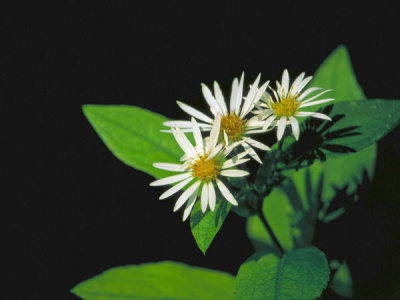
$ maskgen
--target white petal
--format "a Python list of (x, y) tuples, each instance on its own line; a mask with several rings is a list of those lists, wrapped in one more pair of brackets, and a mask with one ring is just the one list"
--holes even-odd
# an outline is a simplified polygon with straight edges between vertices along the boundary
[(305, 104), (317, 98), (323, 94), (332, 90), (325, 90), (316, 95), (306, 100), (302, 101), (303, 104)]
[(247, 131), (246, 129), (245, 134), (248, 135), (259, 133), (264, 133), (268, 131), (269, 130), (258, 129), (260, 130), (249, 130)]
[(252, 118), (246, 123), (246, 127), (262, 127), (265, 122), (266, 121), (261, 121), (257, 118), (259, 117), (254, 117)]
[(239, 110), (242, 103), (243, 93), (243, 88), (244, 76), (244, 72), (243, 72), (240, 80), (238, 89), (236, 97), (235, 110), (235, 114), (238, 115), (239, 115)]
[(218, 83), (215, 80), (214, 82), (214, 92), (215, 98), (222, 111), (223, 115), (227, 115), (227, 109), (223, 95)]
[(216, 156), (221, 150), (223, 148), (223, 144), (218, 144), (217, 146), (213, 148), (213, 149), (209, 155), (206, 160), (209, 160)]
[(208, 200), (211, 211), (213, 211), (215, 210), (216, 200), (215, 190), (212, 182), (211, 181), (207, 183), (208, 187), (208, 194), (209, 200)]
[(228, 156), (233, 149), (237, 147), (237, 146), (241, 144), (241, 142), (235, 142), (231, 144), (225, 148), (224, 152), (224, 156)]
[[(224, 162), (221, 168), (221, 169), (225, 169), (241, 164), (246, 162), (250, 160), (251, 159), (248, 158), (244, 159), (239, 159), (233, 160), (231, 159)], [(245, 151), (246, 155), (248, 154)]]
[(289, 89), (289, 75), (287, 69), (285, 69), (282, 76), (282, 83), (281, 81), (283, 92), (284, 90), (283, 94), (284, 92), (283, 96), (286, 97), (288, 93)]
[(202, 137), (198, 124), (194, 118), (192, 117), (191, 121), (193, 129), (193, 133), (196, 145), (196, 147), (198, 150), (202, 150), (200, 151), (203, 155), (202, 151), (203, 147), (203, 141)]
[(294, 115), (296, 116), (303, 117), (310, 116), (316, 113), (314, 112), (307, 112), (299, 111)]
[(232, 177), (241, 177), (249, 175), (249, 172), (242, 170), (233, 169), (229, 169), (227, 170), (223, 170), (219, 173), (223, 176)]
[(193, 180), (193, 177), (190, 177), (180, 182), (174, 186), (170, 188), (162, 194), (161, 195), (159, 198), (159, 200), (162, 200), (174, 194), (180, 190), (184, 187), (192, 180)]
[(178, 128), (174, 128), (176, 129), (171, 129), (174, 136), (177, 142), (182, 149), (188, 156), (193, 158), (197, 156), (197, 154), (193, 146), (182, 131)]
[[(266, 103), (270, 97), (271, 97), (269, 93), (266, 91), (265, 91), (261, 97), (261, 100), (265, 101)], [(270, 88), (270, 86), (267, 86), (267, 88)], [(268, 82), (269, 84), (269, 81)]]
[(261, 98), (264, 94), (268, 86), (270, 81), (267, 81), (258, 89), (253, 101), (254, 104), (256, 104)]
[(170, 171), (175, 172), (182, 172), (186, 169), (182, 166), (184, 165), (169, 163), (153, 163), (153, 166), (156, 168)]
[(278, 128), (277, 133), (277, 137), (278, 141), (281, 140), (282, 137), (284, 133), (286, 127), (286, 123), (287, 119), (286, 117), (282, 117), (278, 120), (277, 125)]
[(261, 76), (261, 72), (257, 77), (256, 79), (251, 86), (251, 87), (246, 97), (247, 100), (251, 102), (250, 103), (252, 102), (258, 90), (258, 87)]
[(243, 141), (242, 146), (249, 155), (249, 156), (255, 160), (259, 163), (262, 164), (262, 162), (258, 155), (257, 154), (254, 150), (254, 149), (251, 148), (251, 146), (244, 142)]
[(183, 221), (185, 221), (188, 217), (189, 216), (192, 209), (196, 201), (197, 195), (197, 193), (195, 193), (191, 195), (187, 203), (186, 202), (186, 207), (184, 211), (183, 217)]
[(193, 185), (191, 185), (188, 189), (184, 191), (178, 199), (175, 205), (173, 210), (176, 211), (181, 207), (192, 194), (197, 193), (198, 188), (201, 182), (200, 181), (196, 181)]
[(300, 133), (298, 121), (295, 118), (291, 116), (289, 116), (289, 118), (291, 125), (294, 136), (297, 141), (299, 138), (299, 133)]
[[(283, 89), (279, 82), (280, 81), (276, 81), (276, 91), (278, 95), (277, 97), (275, 94), (274, 92), (274, 94), (276, 98), (277, 99), (281, 99), (284, 98), (283, 91)], [(279, 98), (278, 97), (279, 95)]]
[(294, 115), (296, 116), (303, 117), (310, 116), (314, 117), (331, 121), (331, 118), (328, 116), (324, 114), (312, 112), (298, 112)]
[(225, 198), (225, 199), (237, 207), (238, 203), (234, 197), (230, 192), (226, 186), (218, 179), (216, 181), (218, 187), (222, 194)]
[(207, 183), (204, 183), (202, 188), (201, 195), (201, 209), (204, 214), (207, 208), (208, 202), (208, 187)]
[[(191, 127), (190, 129), (188, 128), (184, 129), (186, 128), (180, 130), (184, 133), (192, 132), (193, 131)], [(167, 133), (171, 133), (173, 132), (172, 129), (170, 130), (161, 130), (159, 131)], [(206, 130), (204, 130), (204, 131), (208, 131)], [(176, 128), (178, 128), (177, 126)], [(209, 128), (208, 130), (209, 131)]]
[(322, 89), (318, 87), (312, 87), (310, 88), (309, 88), (305, 91), (302, 93), (301, 94), (298, 98), (299, 102), (301, 100), (311, 93), (317, 90), (318, 90)]
[(261, 119), (265, 119), (269, 116), (274, 113), (274, 110), (272, 109), (263, 109), (261, 113), (257, 116)]
[[(192, 128), (192, 123), (189, 121), (167, 121), (162, 123), (164, 124), (162, 125), (170, 127), (187, 128)], [(198, 126), (203, 127), (211, 127), (209, 124), (199, 123), (198, 122)]]
[(270, 150), (270, 147), (267, 146), (262, 143), (250, 138), (246, 138), (245, 141), (252, 146), (265, 151)]
[(235, 77), (232, 83), (231, 95), (230, 102), (230, 112), (234, 112), (235, 111), (236, 103), (237, 94), (238, 88), (238, 79), (236, 78)]
[(191, 173), (189, 172), (186, 173), (177, 175), (175, 175), (167, 177), (154, 181), (150, 183), (150, 186), (159, 186), (171, 184), (185, 179), (191, 176)]
[(227, 136), (225, 129), (223, 132), (224, 140), (224, 144), (225, 142), (224, 147), (225, 147), (229, 144), (229, 140), (228, 135)]
[(277, 116), (273, 115), (269, 117), (265, 122), (263, 126), (263, 130), (267, 130), (272, 123), (276, 118), (276, 117)]
[(267, 81), (257, 90), (255, 96), (251, 99), (247, 97), (240, 116), (243, 118), (244, 117), (250, 112), (259, 101), (261, 97), (264, 93), (269, 83), (269, 81)]
[(312, 117), (318, 118), (330, 121), (332, 120), (330, 117), (324, 114), (320, 113), (315, 113), (310, 116)]
[(213, 126), (211, 130), (210, 136), (210, 140), (208, 146), (207, 152), (211, 152), (217, 143), (220, 131), (221, 119), (222, 115), (218, 113), (213, 123)]
[(206, 85), (202, 83), (201, 86), (203, 95), (205, 99), (208, 104), (212, 109), (215, 113), (222, 112), (217, 102), (209, 89)]
[(298, 85), (296, 90), (298, 91), (296, 91), (297, 93), (301, 92), (302, 89), (311, 81), (312, 77), (313, 76), (309, 76), (307, 77)]
[(304, 76), (305, 76), (305, 72), (304, 72), (300, 74), (294, 81), (291, 86), (291, 95), (295, 95), (297, 93), (298, 89), (298, 87), (303, 80)]
[(199, 111), (186, 104), (179, 101), (177, 101), (178, 106), (184, 111), (190, 115), (198, 119), (210, 124), (212, 123), (212, 119), (207, 116)]
[(300, 102), (300, 107), (304, 107), (316, 105), (328, 102), (335, 100), (334, 98), (327, 98), (329, 99), (324, 99), (311, 102), (305, 103), (304, 105), (304, 102)]

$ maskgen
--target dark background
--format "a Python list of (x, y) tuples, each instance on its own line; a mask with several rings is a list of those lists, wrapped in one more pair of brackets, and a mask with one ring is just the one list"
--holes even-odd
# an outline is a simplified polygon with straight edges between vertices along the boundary
[[(217, 4), (173, 2), (154, 2), (138, 5), (112, 1), (102, 1), (91, 4), (72, 1), (55, 4), (32, 1), (20, 3), (2, 10), (1, 47), (7, 51), (1, 62), (2, 99), (0, 108), (2, 113), (3, 172), (1, 210), (3, 259), (11, 268), (3, 270), (8, 282), (1, 289), (5, 299), (75, 299), (68, 292), (74, 285), (111, 267), (138, 263), (171, 260), (222, 270), (235, 274), (241, 264), (253, 251), (245, 233), (245, 220), (231, 212), (205, 257), (197, 248), (187, 222), (182, 224), (180, 215), (172, 212), (173, 201), (157, 201), (161, 189), (147, 187), (152, 177), (126, 166), (114, 158), (95, 133), (81, 112), (81, 104), (126, 104), (137, 105), (173, 118), (185, 117), (175, 104), (175, 100), (180, 99), (202, 109), (206, 107), (200, 91), (200, 83), (218, 80), (226, 94), (233, 79), (245, 70), (248, 83), (261, 71), (264, 79), (278, 79), (285, 67), (294, 75), (304, 71), (312, 75), (320, 63), (340, 44), (348, 46), (357, 78), (369, 98), (399, 98), (399, 54), (397, 8), (389, 5), (349, 7), (322, 1), (318, 5), (305, 7), (301, 3), (233, 3)], [(357, 298), (400, 298), (398, 271), (400, 266), (399, 251), (399, 127), (380, 142), (375, 177), (368, 197), (364, 196), (359, 210), (332, 231), (327, 231), (325, 237), (331, 235), (330, 251), (336, 247), (345, 253), (353, 273)]]

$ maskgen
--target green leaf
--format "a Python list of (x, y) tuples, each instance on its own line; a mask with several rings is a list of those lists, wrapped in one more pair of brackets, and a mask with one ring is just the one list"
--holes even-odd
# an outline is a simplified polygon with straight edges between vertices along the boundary
[[(280, 187), (273, 190), (269, 197), (273, 203), (282, 203), (286, 206), (292, 206), (287, 210), (291, 220), (286, 226), (291, 224), (295, 247), (309, 245), (313, 237), (314, 225), (317, 218), (314, 207), (318, 201), (323, 201), (327, 206), (335, 195), (335, 188), (343, 188), (348, 184), (347, 191), (350, 193), (354, 192), (357, 186), (362, 180), (362, 174), (365, 169), (370, 179), (372, 179), (376, 155), (376, 145), (372, 145), (354, 154), (342, 155), (334, 159), (328, 159), (327, 161), (314, 163), (311, 167), (302, 169), (290, 175), (291, 182), (285, 181)], [(334, 90), (329, 94), (335, 99), (334, 104), (347, 100), (363, 100), (365, 96), (354, 75), (349, 55), (345, 46), (338, 46), (321, 65), (316, 72), (310, 85)], [(248, 234), (254, 244), (271, 246), (270, 239), (260, 240), (261, 232), (266, 231), (256, 217), (248, 220)], [(306, 176), (308, 171), (309, 183), (307, 193)]]
[(166, 129), (162, 124), (167, 118), (139, 107), (123, 105), (84, 105), (82, 108), (85, 115), (88, 120), (102, 140), (115, 156), (124, 163), (139, 170), (143, 171), (157, 178), (163, 177), (171, 175), (171, 172), (160, 170), (151, 165), (155, 162), (166, 162), (177, 163), (183, 152), (177, 144), (172, 134), (160, 132), (160, 129)]
[(71, 290), (72, 293), (86, 300), (140, 300), (147, 299), (155, 300), (159, 299), (166, 300), (171, 299), (189, 300), (208, 299), (212, 300), (217, 299), (234, 299), (234, 279), (232, 275), (223, 272), (196, 267), (177, 262), (163, 261), (163, 262), (134, 265), (112, 268), (92, 278), (80, 283)]
[(340, 45), (329, 55), (319, 67), (314, 75), (313, 79), (309, 86), (320, 87), (326, 89), (331, 89), (333, 90), (329, 95), (335, 98), (335, 103), (345, 100), (360, 100), (365, 98), (363, 91), (356, 79), (348, 52), (344, 45)]
[(257, 253), (251, 257), (241, 265), (236, 278), (236, 287), (237, 299), (250, 299), (255, 300), (260, 299), (314, 299), (320, 296), (323, 290), (327, 286), (330, 271), (327, 260), (323, 252), (314, 247), (293, 250), (280, 258), (272, 254), (264, 254)]
[(352, 279), (350, 271), (348, 266), (346, 262), (343, 262), (338, 268), (329, 285), (329, 289), (330, 288), (337, 294), (343, 297), (351, 298), (353, 295)]
[(211, 243), (218, 232), (224, 221), (231, 207), (230, 203), (221, 197), (217, 195), (217, 199), (216, 206), (214, 212), (207, 210), (205, 214), (201, 210), (201, 204), (198, 200), (191, 212), (190, 223), (192, 233), (200, 250), (205, 254)]
[[(293, 249), (293, 242), (289, 214), (291, 208), (287, 200), (281, 196), (267, 196), (263, 202), (263, 212), (269, 224), (284, 250), (289, 250)], [(273, 242), (268, 232), (257, 215), (254, 216), (249, 217), (246, 226), (247, 234), (251, 239), (254, 248), (258, 251), (272, 251), (279, 254), (279, 252), (276, 246)], [(270, 195), (281, 192), (280, 190), (274, 189)]]
[[(359, 151), (375, 143), (392, 130), (393, 130), (400, 120), (400, 100), (369, 99), (364, 101), (345, 101), (337, 103), (334, 105), (331, 116), (344, 114), (346, 116), (344, 117), (330, 128), (329, 132), (333, 132), (344, 128), (348, 128), (353, 126), (357, 126), (357, 128), (353, 131), (361, 134), (352, 136), (335, 139), (329, 144), (344, 145), (350, 147), (357, 151)], [(326, 157), (334, 157), (342, 154), (328, 152)]]
[[(349, 194), (355, 191), (357, 182), (361, 182), (363, 170), (366, 170), (372, 180), (375, 163), (376, 153), (376, 145), (372, 145), (367, 148), (354, 154), (344, 155), (334, 160), (327, 160), (326, 162), (313, 164), (309, 169), (312, 178), (312, 185), (314, 189), (321, 176), (324, 176), (322, 191), (322, 201), (328, 203), (334, 197), (335, 193), (334, 187), (341, 189), (348, 183), (348, 190)], [(365, 98), (363, 91), (356, 79), (348, 52), (345, 46), (342, 45), (336, 48), (321, 65), (316, 72), (310, 86), (315, 86), (333, 89), (331, 95), (335, 99), (334, 103), (338, 103), (347, 100), (361, 100)], [(306, 169), (302, 169), (293, 175), (292, 178), (297, 188), (301, 198), (306, 202), (310, 203), (312, 199), (306, 199), (304, 181)]]

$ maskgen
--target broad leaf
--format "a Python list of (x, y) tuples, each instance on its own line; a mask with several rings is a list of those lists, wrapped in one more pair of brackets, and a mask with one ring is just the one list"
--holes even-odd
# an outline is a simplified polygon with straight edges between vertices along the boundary
[(115, 156), (124, 163), (139, 170), (143, 171), (157, 178), (171, 175), (171, 173), (166, 171), (160, 170), (151, 165), (155, 162), (169, 162), (174, 163), (178, 162), (183, 153), (171, 134), (159, 131), (166, 128), (161, 124), (168, 119), (161, 115), (149, 111), (145, 109), (133, 106), (121, 105), (83, 105), (83, 112), (88, 120), (102, 140)]
[(348, 52), (344, 45), (340, 45), (329, 55), (319, 67), (314, 75), (313, 79), (309, 86), (320, 87), (326, 89), (333, 89), (329, 94), (329, 96), (335, 98), (335, 103), (345, 100), (360, 100), (365, 98), (363, 91), (356, 79)]
[(212, 300), (217, 299), (234, 299), (234, 279), (232, 275), (223, 272), (191, 266), (181, 263), (165, 261), (157, 263), (150, 263), (113, 268), (102, 273), (92, 278), (82, 282), (73, 288), (70, 292), (86, 300), (135, 300), (149, 299), (156, 300), (174, 299), (189, 300), (208, 299)]
[(212, 241), (218, 232), (224, 221), (230, 209), (231, 205), (228, 201), (217, 196), (217, 201), (216, 206), (214, 212), (208, 209), (205, 214), (201, 210), (201, 206), (200, 201), (197, 201), (191, 213), (190, 222), (191, 230), (193, 235), (200, 250), (205, 254)]
[(327, 286), (330, 271), (327, 260), (323, 252), (313, 247), (293, 250), (280, 258), (272, 254), (255, 254), (242, 264), (236, 278), (236, 291), (238, 299), (250, 299), (255, 300), (260, 299), (314, 299), (320, 296), (323, 290)]
[[(271, 203), (285, 203), (286, 208), (289, 200), (291, 208), (285, 210), (291, 215), (292, 233), (295, 245), (300, 246), (309, 245), (313, 237), (314, 224), (316, 220), (315, 207), (318, 201), (323, 201), (327, 206), (335, 194), (335, 188), (342, 188), (347, 185), (349, 192), (355, 192), (357, 182), (361, 182), (363, 170), (367, 170), (370, 179), (372, 179), (376, 153), (376, 145), (372, 145), (356, 153), (337, 157), (337, 159), (314, 163), (311, 167), (301, 169), (290, 176), (291, 181), (286, 181), (278, 188), (273, 190), (269, 197)], [(335, 98), (334, 104), (347, 100), (361, 100), (365, 98), (364, 94), (355, 77), (347, 49), (343, 46), (338, 46), (321, 65), (316, 72), (310, 85), (334, 90), (328, 96)], [(269, 238), (265, 238), (264, 243), (259, 236), (268, 235), (257, 217), (252, 217), (248, 222), (247, 230), (253, 244), (271, 246)], [(290, 225), (289, 221), (286, 226)]]
[[(363, 169), (367, 170), (370, 179), (372, 180), (376, 155), (376, 145), (372, 145), (367, 148), (354, 154), (344, 155), (334, 160), (328, 160), (323, 163), (315, 163), (309, 168), (311, 176), (313, 189), (315, 189), (317, 183), (322, 175), (324, 176), (321, 199), (326, 203), (330, 201), (335, 195), (334, 187), (339, 189), (348, 184), (348, 192), (354, 192), (357, 182), (361, 182)], [(345, 46), (341, 45), (323, 62), (316, 72), (310, 85), (334, 90), (330, 92), (336, 103), (347, 100), (361, 100), (365, 98), (363, 91), (357, 81), (353, 70), (348, 52)], [(306, 169), (303, 169), (292, 176), (294, 182), (302, 199), (306, 200), (306, 195), (304, 181)]]
[[(353, 131), (361, 133), (358, 135), (351, 136), (335, 139), (329, 144), (342, 145), (353, 148), (354, 150), (359, 151), (375, 143), (396, 127), (400, 120), (400, 100), (369, 99), (364, 101), (345, 101), (335, 104), (332, 111), (331, 115), (344, 115), (346, 116), (336, 123), (330, 128), (329, 132), (333, 132), (338, 130), (355, 126), (359, 127)], [(326, 152), (328, 158), (340, 155), (335, 153), (331, 154)]]

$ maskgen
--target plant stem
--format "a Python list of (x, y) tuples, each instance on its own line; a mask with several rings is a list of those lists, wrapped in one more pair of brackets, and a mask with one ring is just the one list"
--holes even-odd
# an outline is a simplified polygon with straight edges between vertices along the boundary
[(269, 224), (263, 212), (262, 211), (262, 205), (257, 210), (257, 214), (264, 226), (267, 230), (270, 236), (277, 247), (282, 254), (285, 254), (285, 251), (281, 245)]

